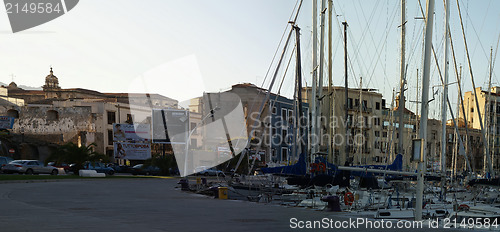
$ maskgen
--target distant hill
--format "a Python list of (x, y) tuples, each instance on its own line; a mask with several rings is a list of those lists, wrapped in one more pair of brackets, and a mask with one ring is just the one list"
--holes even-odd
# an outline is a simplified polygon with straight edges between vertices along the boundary
[[(26, 90), (43, 90), (43, 88), (41, 87), (35, 87), (23, 85), (18, 85), (18, 87)], [(1, 82), (0, 81), (0, 85), (7, 86), (8, 86), (8, 84)]]
[(43, 88), (41, 87), (34, 87), (22, 85), (20, 85), (17, 87), (27, 90), (43, 90)]

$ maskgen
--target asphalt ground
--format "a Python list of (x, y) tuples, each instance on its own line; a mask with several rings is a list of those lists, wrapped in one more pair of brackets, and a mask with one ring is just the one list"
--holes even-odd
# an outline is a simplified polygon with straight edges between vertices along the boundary
[[(350, 216), (345, 213), (326, 212), (309, 209), (233, 200), (224, 200), (182, 191), (177, 186), (178, 178), (126, 178), (122, 179), (83, 179), (48, 181), (32, 181), (0, 182), (0, 231), (147, 231), (303, 231), (366, 231), (364, 224), (353, 226), (352, 221), (362, 216)], [(381, 228), (379, 223), (378, 228), (369, 231), (404, 231), (408, 228), (393, 229)], [(314, 226), (314, 221), (320, 221), (315, 228), (307, 229), (298, 227)], [(431, 231), (426, 225), (420, 231)], [(443, 229), (431, 229), (439, 232)], [(411, 226), (411, 230), (417, 231)]]

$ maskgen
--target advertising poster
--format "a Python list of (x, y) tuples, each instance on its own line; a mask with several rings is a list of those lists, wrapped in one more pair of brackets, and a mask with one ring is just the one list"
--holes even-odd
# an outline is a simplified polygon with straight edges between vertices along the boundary
[(124, 141), (150, 141), (151, 136), (150, 131), (150, 126), (147, 124), (119, 124), (115, 123), (114, 125), (113, 123), (113, 141), (117, 142)]
[(118, 142), (114, 142), (114, 158), (117, 159), (139, 160), (145, 160), (151, 158), (151, 147), (149, 143), (138, 143)]

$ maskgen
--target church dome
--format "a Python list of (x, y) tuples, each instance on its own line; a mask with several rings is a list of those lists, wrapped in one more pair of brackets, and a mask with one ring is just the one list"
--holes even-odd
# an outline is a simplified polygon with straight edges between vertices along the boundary
[(43, 89), (44, 91), (49, 90), (53, 90), (60, 89), (58, 81), (58, 79), (53, 73), (52, 66), (50, 69), (50, 74), (46, 76), (45, 80), (45, 84), (43, 87)]

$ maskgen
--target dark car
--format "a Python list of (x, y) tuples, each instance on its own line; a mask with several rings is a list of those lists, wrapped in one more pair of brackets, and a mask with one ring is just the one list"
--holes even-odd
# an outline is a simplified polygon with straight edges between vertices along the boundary
[(116, 173), (130, 173), (131, 171), (131, 167), (126, 165), (119, 165), (114, 163), (111, 163), (107, 164), (107, 167), (113, 168), (114, 169)]
[(144, 166), (144, 164), (139, 164), (132, 167), (131, 172), (134, 175), (159, 175), (161, 171), (159, 167), (153, 166)]
[[(107, 175), (113, 175), (115, 172), (116, 171), (112, 168), (108, 167), (104, 164), (100, 162), (85, 162), (83, 166), (83, 170), (94, 170), (98, 173), (104, 173)], [(73, 172), (77, 172), (76, 171), (73, 164), (72, 167), (69, 169), (72, 170)], [(77, 174), (79, 173), (74, 173)]]
[(6, 165), (12, 161), (13, 161), (13, 159), (9, 157), (1, 156), (0, 157), (0, 168)]

